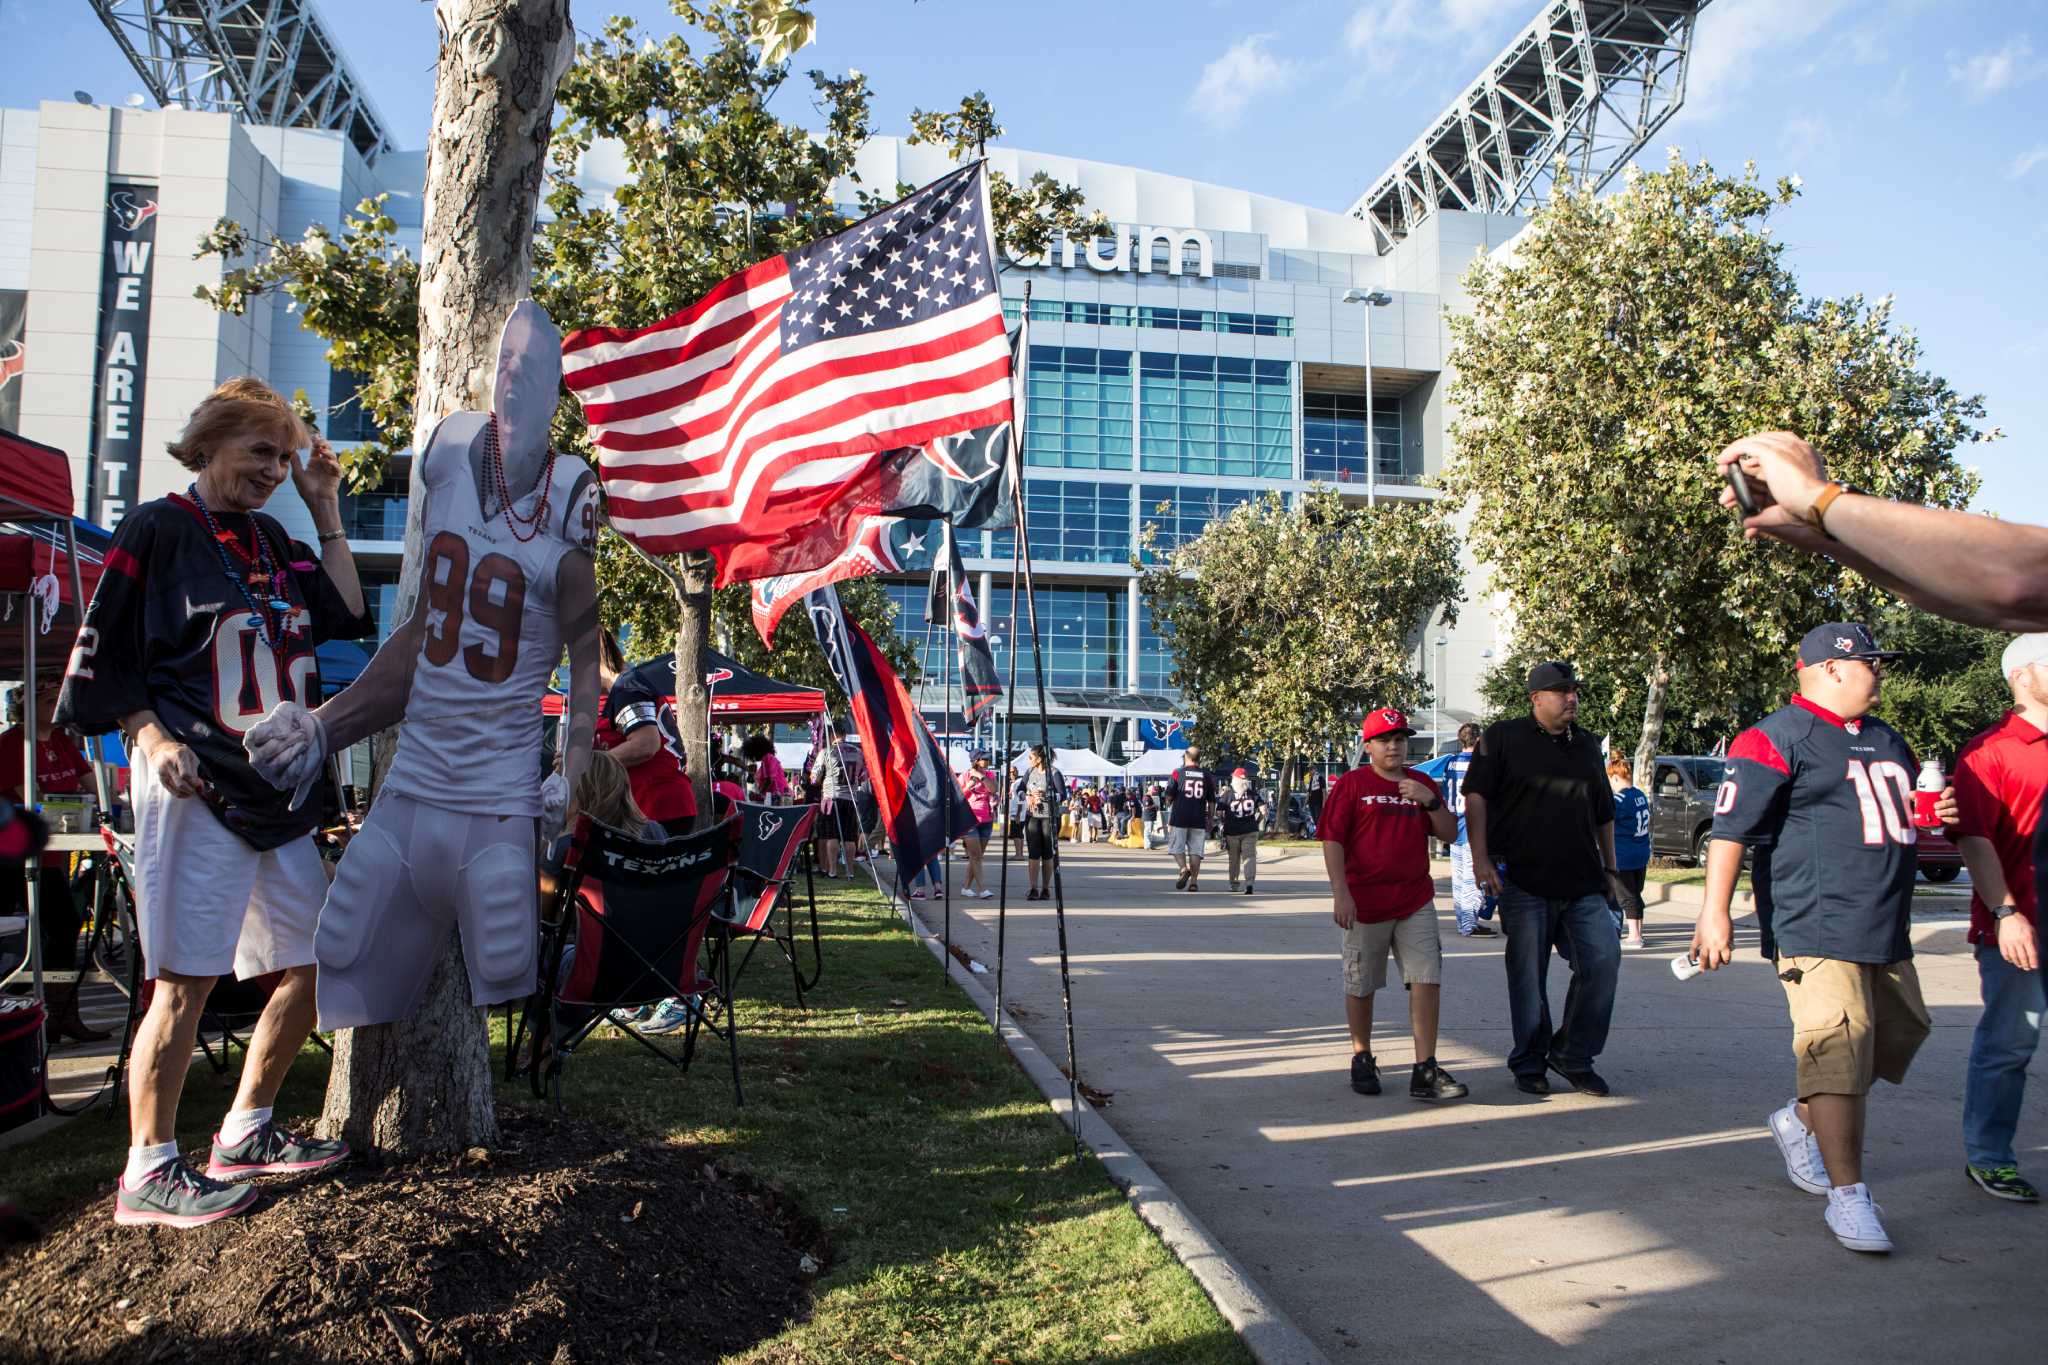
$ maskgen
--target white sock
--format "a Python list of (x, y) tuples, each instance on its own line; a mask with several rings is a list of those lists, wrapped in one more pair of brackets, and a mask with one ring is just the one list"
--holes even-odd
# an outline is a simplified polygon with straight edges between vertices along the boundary
[(132, 1190), (162, 1166), (178, 1158), (179, 1152), (178, 1144), (174, 1140), (163, 1144), (132, 1146), (129, 1150), (127, 1164), (123, 1178), (123, 1185)]
[(232, 1146), (244, 1140), (271, 1120), (273, 1110), (269, 1107), (241, 1110), (231, 1110), (224, 1116), (219, 1132), (219, 1140), (223, 1146)]

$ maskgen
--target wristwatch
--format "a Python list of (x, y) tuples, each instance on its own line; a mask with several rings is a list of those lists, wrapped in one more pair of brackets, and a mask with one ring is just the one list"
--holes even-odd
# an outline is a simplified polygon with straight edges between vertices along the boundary
[(2001, 921), (2018, 913), (2017, 905), (2006, 903), (1993, 908), (1991, 912), (1994, 921)]
[(1442, 808), (1443, 802), (1441, 796), (1432, 797), (1430, 804), (1424, 805), (1420, 808), (1425, 812), (1432, 813)]
[(1831, 539), (1835, 538), (1826, 528), (1824, 520), (1827, 511), (1841, 495), (1857, 490), (1835, 482), (1829, 482), (1814, 499), (1806, 514), (1805, 519), (1810, 528)]

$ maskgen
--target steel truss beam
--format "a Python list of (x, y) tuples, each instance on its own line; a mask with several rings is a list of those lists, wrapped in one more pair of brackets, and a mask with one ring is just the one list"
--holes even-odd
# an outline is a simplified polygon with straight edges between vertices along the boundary
[(1547, 0), (1541, 13), (1351, 208), (1352, 215), (1369, 221), (1383, 253), (1439, 208), (1506, 215), (1530, 212), (1542, 201), (1561, 170), (1601, 188), (1640, 151), (1682, 103), (1693, 35), (1699, 13), (1711, 0)]
[(90, 0), (92, 7), (159, 104), (237, 114), (260, 125), (340, 130), (367, 161), (392, 147), (386, 127), (309, 0)]

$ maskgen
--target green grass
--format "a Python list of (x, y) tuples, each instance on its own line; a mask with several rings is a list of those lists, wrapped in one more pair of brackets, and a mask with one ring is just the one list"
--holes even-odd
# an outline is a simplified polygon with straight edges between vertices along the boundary
[[(826, 976), (800, 1011), (779, 958), (758, 955), (743, 984), (741, 1059), (748, 1103), (735, 1109), (721, 1048), (702, 1052), (688, 1077), (678, 1078), (623, 1037), (600, 1038), (581, 1047), (565, 1072), (564, 1101), (570, 1112), (649, 1137), (687, 1144), (777, 1186), (822, 1226), (832, 1246), (812, 1317), (741, 1358), (780, 1361), (1246, 1361), (1249, 1355), (1189, 1275), (1137, 1217), (1091, 1155), (1074, 1161), (1071, 1140), (965, 998), (942, 979), (938, 964), (873, 893), (840, 891), (822, 901)], [(43, 1212), (103, 1190), (123, 1157), (126, 1125), (95, 1114), (5, 1155), (6, 1184), (29, 1210)], [(189, 1147), (202, 1143), (232, 1095), (200, 1065), (188, 1085), (179, 1138)], [(317, 1111), (326, 1058), (309, 1052), (298, 1064), (278, 1105), (282, 1115)], [(500, 1106), (533, 1103), (524, 1088), (499, 1087)]]
[[(1646, 882), (1694, 887), (1703, 889), (1705, 885), (1705, 868), (1699, 867), (1653, 866), (1646, 869)], [(1745, 871), (1738, 878), (1736, 889), (1740, 892), (1751, 891), (1751, 882), (1749, 873)]]

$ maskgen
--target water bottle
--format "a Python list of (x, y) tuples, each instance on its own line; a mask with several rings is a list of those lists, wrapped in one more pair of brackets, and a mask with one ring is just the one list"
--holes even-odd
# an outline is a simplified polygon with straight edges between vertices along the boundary
[(1671, 972), (1679, 982), (1688, 981), (1700, 975), (1704, 969), (1688, 950), (1671, 958)]
[(1945, 785), (1944, 777), (1939, 762), (1930, 758), (1923, 762), (1915, 786), (1913, 823), (1920, 828), (1935, 829), (1942, 827), (1936, 812), (1936, 804)]

